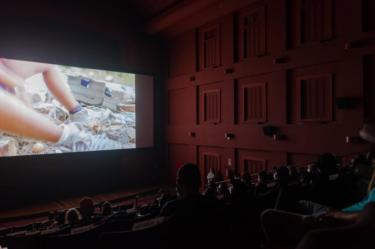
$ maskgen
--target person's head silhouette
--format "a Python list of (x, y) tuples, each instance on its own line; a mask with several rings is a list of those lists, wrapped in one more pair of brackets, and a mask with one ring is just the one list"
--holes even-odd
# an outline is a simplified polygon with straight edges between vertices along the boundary
[(200, 172), (198, 166), (190, 163), (182, 165), (178, 171), (176, 182), (177, 184), (177, 189), (178, 193), (181, 197), (185, 197), (197, 194), (199, 194), (199, 189), (201, 185), (201, 179)]

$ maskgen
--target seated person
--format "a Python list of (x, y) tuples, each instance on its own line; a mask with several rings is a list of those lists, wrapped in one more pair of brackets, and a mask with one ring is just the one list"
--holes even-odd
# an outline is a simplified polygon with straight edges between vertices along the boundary
[(212, 197), (216, 198), (217, 194), (217, 190), (216, 183), (214, 181), (210, 181), (212, 182), (209, 182), (206, 189), (204, 190), (203, 195)]
[(300, 168), (299, 169), (298, 180), (299, 184), (307, 184), (309, 182), (309, 178), (307, 170), (307, 168), (302, 167)]
[(210, 168), (210, 169), (207, 175), (207, 183), (209, 184), (213, 182), (215, 182), (215, 172), (213, 168)]
[(326, 154), (321, 155), (318, 160), (317, 162), (317, 166), (322, 175), (327, 176), (329, 176), (333, 174), (337, 174), (339, 172), (337, 158), (333, 154), (329, 153), (324, 153)]
[(246, 192), (246, 188), (244, 183), (240, 180), (240, 178), (236, 176), (234, 170), (228, 167), (226, 170), (226, 179), (229, 180), (229, 189), (231, 202), (237, 199), (241, 199)]
[(92, 199), (88, 197), (84, 197), (80, 202), (80, 206), (79, 209), (82, 216), (82, 222), (85, 223), (90, 223), (92, 220), (94, 214), (95, 208), (94, 203)]
[(295, 200), (295, 185), (291, 184), (291, 181), (290, 172), (287, 166), (280, 166), (276, 171), (274, 175), (274, 179), (277, 183), (276, 188), (277, 193), (274, 205), (274, 208), (277, 209), (290, 210), (291, 206), (290, 204)]
[(319, 229), (311, 231), (305, 235), (298, 245), (297, 249), (364, 249), (370, 249), (374, 248), (373, 244), (373, 240), (374, 226), (373, 226), (375, 215), (375, 203), (372, 202), (366, 205), (366, 206), (362, 211), (358, 220), (355, 224), (348, 226), (342, 226), (337, 228)]
[(287, 166), (289, 173), (289, 174), (292, 178), (293, 177), (298, 175), (298, 171), (296, 166), (289, 165)]
[(248, 191), (252, 190), (253, 186), (252, 182), (252, 178), (248, 170), (248, 165), (245, 165), (244, 170), (242, 174), (242, 182), (244, 183), (247, 190)]
[(289, 170), (287, 167), (288, 166), (280, 166), (276, 171), (274, 175), (274, 179), (279, 186), (283, 186), (289, 183), (290, 179), (290, 175)]
[(309, 183), (311, 183), (316, 180), (316, 177), (317, 179), (320, 173), (318, 168), (316, 164), (317, 163), (312, 163), (307, 166), (307, 171), (308, 175)]
[(82, 217), (79, 211), (75, 208), (70, 208), (72, 209), (67, 210), (65, 214), (65, 224), (68, 225), (75, 225), (79, 223), (81, 221)]
[(112, 206), (110, 202), (107, 201), (105, 202), (101, 205), (101, 215), (104, 216), (108, 216), (112, 214), (113, 212)]
[(212, 168), (210, 168), (208, 173), (207, 176), (207, 185), (203, 192), (203, 195), (212, 197), (216, 198), (217, 196), (216, 178), (214, 169)]
[[(341, 210), (336, 210), (323, 205), (311, 202), (302, 202), (305, 208), (305, 214), (301, 214), (272, 209), (265, 210), (261, 216), (263, 231), (267, 242), (280, 245), (295, 246), (304, 235), (309, 231), (321, 228), (332, 228), (354, 224), (358, 219), (362, 211), (366, 205), (375, 201), (375, 169), (374, 171), (368, 189), (368, 195), (361, 201)], [(360, 133), (361, 137), (375, 143), (375, 132), (368, 134), (370, 131), (365, 124), (364, 129)], [(368, 139), (369, 136), (372, 139)]]
[(216, 199), (201, 195), (199, 191), (201, 184), (201, 179), (200, 172), (198, 166), (191, 164), (184, 164), (178, 171), (176, 182), (177, 184), (177, 189), (178, 199), (176, 200), (167, 202), (162, 209), (160, 213), (161, 216), (182, 216), (189, 215), (193, 212), (198, 211), (209, 210), (214, 207), (218, 205), (218, 201)]
[(267, 172), (268, 171), (262, 170), (264, 171), (259, 172), (258, 177), (258, 181), (255, 187), (255, 195), (261, 195), (270, 190), (269, 189), (267, 186), (267, 185), (269, 181), (269, 176)]
[[(364, 207), (371, 202), (375, 202), (375, 189), (373, 185), (375, 177), (375, 170), (369, 188), (369, 193), (365, 199), (341, 210), (335, 210), (326, 206), (316, 203), (305, 201), (299, 202), (304, 208), (304, 214), (293, 213), (277, 210), (269, 209), (263, 212), (262, 217), (262, 222), (263, 228), (266, 238), (270, 241), (276, 241), (280, 243), (286, 243), (290, 242), (293, 244), (297, 243), (305, 233), (313, 229), (322, 228), (328, 228), (352, 224), (356, 221)], [(286, 229), (282, 229), (283, 226)]]
[(167, 202), (160, 212), (160, 215), (168, 218), (166, 229), (167, 244), (166, 248), (175, 248), (178, 242), (178, 248), (192, 248), (198, 244), (203, 247), (209, 246), (215, 248), (216, 239), (212, 241), (211, 236), (218, 236), (221, 219), (218, 219), (220, 210), (220, 203), (217, 199), (210, 197), (201, 195), (199, 191), (201, 184), (201, 178), (198, 166), (191, 164), (185, 164), (178, 170), (177, 177), (177, 187), (178, 199), (176, 200)]
[(217, 187), (216, 191), (217, 193), (217, 198), (220, 200), (225, 202), (230, 200), (230, 192), (228, 186), (228, 184), (224, 182), (221, 182)]
[(321, 155), (316, 164), (319, 173), (316, 176), (309, 188), (309, 194), (308, 199), (321, 204), (338, 209), (353, 203), (354, 202), (347, 201), (348, 197), (348, 192), (351, 190), (346, 188), (349, 186), (344, 177), (337, 164), (337, 158), (333, 154), (328, 153)]

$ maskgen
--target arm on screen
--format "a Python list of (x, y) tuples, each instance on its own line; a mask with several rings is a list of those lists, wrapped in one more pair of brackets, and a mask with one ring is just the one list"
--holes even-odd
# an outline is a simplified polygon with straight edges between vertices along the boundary
[(22, 78), (17, 76), (4, 66), (0, 60), (0, 83), (12, 88), (24, 89), (23, 80)]
[[(22, 93), (23, 87), (23, 81), (28, 78), (40, 73), (43, 75), (44, 81), (46, 85), (50, 91), (60, 103), (64, 105), (68, 111), (74, 110), (79, 104), (74, 97), (71, 91), (64, 78), (59, 70), (55, 65), (43, 63), (33, 62), (14, 60), (4, 59), (0, 59), (0, 68), (2, 77), (5, 81), (4, 83), (12, 87), (15, 87), (16, 93), (18, 92)], [(1, 75), (0, 77), (0, 83), (2, 82)]]
[(46, 84), (46, 85), (50, 91), (60, 103), (64, 105), (64, 106), (69, 112), (75, 109), (79, 104), (74, 97), (70, 89), (66, 83), (65, 83), (63, 78), (61, 74), (58, 69), (54, 66), (51, 65), (46, 67), (42, 73), (43, 73), (44, 80)]
[(9, 133), (20, 136), (32, 138), (45, 141), (56, 142), (58, 141), (62, 134), (62, 129), (46, 117), (32, 109), (28, 107), (18, 99), (11, 95), (4, 93), (4, 91), (0, 90), (0, 130)]
[(2, 83), (4, 85), (9, 89), (7, 90), (9, 90), (25, 104), (28, 106), (31, 106), (31, 102), (30, 99), (25, 90), (24, 83), (23, 79), (13, 73), (3, 65), (0, 62), (0, 87)]

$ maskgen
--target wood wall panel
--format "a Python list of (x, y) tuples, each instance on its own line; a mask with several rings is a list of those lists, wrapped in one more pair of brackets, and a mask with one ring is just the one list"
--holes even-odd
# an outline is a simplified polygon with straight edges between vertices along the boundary
[[(361, 144), (350, 144), (346, 143), (346, 136), (356, 137), (361, 126), (360, 121), (356, 124), (351, 124), (347, 126), (343, 125), (327, 124), (322, 125), (314, 124), (306, 124), (302, 125), (298, 124), (278, 126), (281, 132), (285, 136), (285, 140), (273, 140), (273, 138), (264, 136), (262, 130), (263, 125), (256, 125), (252, 126), (244, 125), (239, 125), (235, 127), (231, 126), (220, 126), (213, 128), (210, 126), (172, 127), (168, 129), (168, 137), (169, 141), (174, 143), (197, 144), (207, 146), (223, 146), (229, 148), (248, 148), (254, 150), (262, 150), (280, 152), (293, 152), (313, 154), (325, 153), (328, 151), (338, 154), (350, 154), (353, 152), (363, 151), (367, 148)], [(235, 135), (234, 140), (227, 140), (223, 135), (229, 132)], [(194, 130), (196, 135), (192, 139), (188, 134), (190, 130)]]
[(358, 36), (363, 30), (363, 23), (364, 13), (362, 9), (363, 3), (362, 5), (362, 1), (354, 0), (348, 0), (342, 1), (338, 0), (334, 0), (334, 7), (335, 15), (334, 22), (336, 23), (335, 27), (335, 32), (338, 38), (350, 39), (354, 39), (358, 38)]
[(333, 39), (334, 35), (334, 17), (335, 15), (333, 5), (333, 0), (297, 0), (296, 12), (297, 16), (296, 20), (297, 24), (297, 28), (296, 32), (297, 36), (297, 44), (302, 45), (313, 42), (322, 42), (327, 41)]
[(309, 154), (295, 153), (291, 153), (289, 154), (288, 155), (288, 163), (292, 165), (301, 166), (305, 166), (317, 160), (318, 159), (318, 155)]
[[(198, 86), (198, 91), (199, 97), (198, 101), (199, 123), (201, 125), (217, 126), (221, 124), (233, 124), (234, 117), (233, 106), (233, 101), (230, 100), (233, 98), (234, 90), (234, 84), (230, 81), (224, 81), (222, 82), (215, 82)], [(215, 116), (217, 117), (213, 120), (207, 120), (206, 114), (208, 114), (207, 111), (216, 112)]]
[(267, 116), (270, 124), (275, 125), (284, 125), (287, 121), (288, 94), (287, 89), (287, 72), (283, 70), (279, 71), (275, 71), (270, 74), (267, 87), (268, 97), (268, 105)]
[(361, 9), (363, 14), (362, 19), (362, 30), (366, 32), (370, 31), (375, 30), (375, 18), (374, 14), (375, 10), (375, 2), (371, 0), (363, 0), (357, 2), (362, 2), (362, 9)]
[[(233, 38), (235, 33), (234, 24), (234, 16), (232, 12), (230, 15), (223, 16), (222, 19), (222, 62), (224, 67), (230, 67), (233, 65), (235, 56), (234, 53), (234, 40)], [(227, 49), (230, 48), (232, 49)]]
[(198, 45), (199, 43), (198, 52), (198, 58), (199, 56), (198, 66), (199, 70), (205, 70), (222, 66), (222, 35), (221, 37), (222, 30), (222, 26), (220, 22), (217, 23), (210, 24), (200, 28), (198, 32)]
[(225, 49), (229, 47), (233, 47), (233, 15), (229, 15), (223, 17), (197, 28), (197, 43), (198, 45), (196, 53), (198, 57), (196, 67), (198, 71), (207, 71), (214, 70), (223, 66), (232, 65), (234, 57), (233, 49)]
[(304, 76), (298, 77), (296, 80), (296, 96), (297, 118), (298, 122), (328, 122), (332, 121), (333, 117), (333, 102), (334, 98), (333, 93), (333, 74), (316, 74), (318, 75)]
[(199, 108), (200, 124), (211, 124), (216, 125), (220, 123), (221, 123), (222, 118), (221, 117), (222, 110), (221, 99), (221, 89), (219, 88), (211, 88), (213, 89), (200, 90), (199, 94), (200, 102)]
[[(356, 137), (364, 119), (375, 118), (372, 92), (374, 75), (375, 33), (372, 22), (365, 7), (373, 8), (371, 1), (305, 0), (309, 5), (306, 10), (310, 19), (303, 21), (298, 19), (301, 0), (283, 0), (278, 1), (264, 0), (260, 1), (249, 1), (247, 6), (241, 3), (231, 14), (226, 13), (218, 18), (220, 12), (215, 8), (196, 15), (201, 17), (203, 13), (214, 18), (194, 26), (193, 30), (182, 34), (187, 36), (193, 32), (197, 34), (207, 26), (220, 25), (220, 52), (222, 61), (219, 66), (202, 70), (200, 60), (196, 59), (195, 72), (189, 72), (177, 77), (170, 77), (168, 85), (174, 89), (188, 88), (195, 92), (195, 97), (189, 97), (189, 102), (198, 122), (171, 124), (167, 127), (168, 142), (198, 146), (198, 162), (203, 170), (208, 171), (202, 165), (204, 152), (220, 154), (220, 167), (227, 167), (226, 158), (232, 157), (233, 166), (239, 173), (243, 171), (246, 157), (250, 166), (252, 158), (256, 169), (262, 161), (267, 169), (282, 164), (292, 164), (301, 165), (316, 159), (319, 154), (331, 152), (341, 155), (350, 154), (368, 149), (366, 145), (346, 142), (346, 137)], [(202, 92), (213, 90), (220, 92), (220, 119), (216, 122), (201, 122), (204, 113)], [(341, 109), (336, 106), (336, 98), (356, 98), (359, 104), (351, 108)], [(277, 126), (283, 139), (276, 140), (263, 134), (262, 129), (266, 125)], [(175, 105), (176, 111), (181, 107), (182, 112), (189, 112), (182, 97), (168, 104)], [(200, 55), (199, 47), (189, 53)], [(187, 27), (195, 22), (186, 21), (182, 26)], [(170, 44), (182, 42), (177, 36)], [(246, 21), (249, 26), (249, 22), (256, 26), (244, 28)], [(233, 135), (229, 140), (224, 135), (229, 133)], [(249, 48), (243, 47), (247, 41)], [(318, 109), (323, 108), (319, 116)], [(250, 33), (254, 39), (250, 41)], [(200, 37), (196, 37), (197, 45)]]
[[(338, 97), (355, 97), (362, 98), (363, 94), (363, 83), (361, 85), (355, 82), (363, 82), (362, 72), (361, 74), (362, 62), (361, 58), (354, 60), (348, 60), (335, 63), (321, 64), (308, 67), (298, 68), (289, 71), (288, 76), (288, 91), (291, 102), (289, 110), (290, 123), (300, 124), (304, 120), (301, 116), (301, 93), (302, 89), (298, 86), (303, 80), (314, 79), (322, 79), (326, 78), (328, 88), (325, 93), (327, 96), (325, 97), (327, 110), (326, 111), (326, 117), (318, 121), (321, 123), (332, 122), (352, 124), (358, 122), (362, 122), (363, 109), (360, 105), (354, 109), (348, 110), (338, 110), (334, 100)], [(316, 95), (316, 97), (321, 97), (320, 95)], [(319, 105), (319, 99), (317, 103)]]
[(267, 122), (268, 96), (267, 92), (268, 86), (266, 77), (260, 78), (259, 77), (253, 78), (242, 78), (237, 80), (237, 109), (238, 123), (243, 124), (250, 123), (257, 124), (261, 124)]
[(289, 2), (290, 6), (290, 23), (290, 47), (293, 48), (309, 45), (316, 43), (329, 41), (336, 37), (335, 32), (336, 28), (335, 15), (336, 9), (334, 0), (292, 0)]
[(267, 9), (265, 4), (257, 6), (251, 6), (248, 8), (241, 10), (238, 14), (238, 55), (237, 55), (240, 61), (255, 57), (261, 57), (267, 55), (267, 22), (266, 24)]
[(174, 77), (195, 72), (196, 62), (196, 56), (195, 52), (196, 46), (196, 37), (194, 31), (190, 31), (183, 34), (173, 40), (168, 48), (169, 68), (169, 76)]
[(192, 145), (180, 144), (168, 144), (168, 150), (169, 158), (168, 156), (170, 172), (169, 177), (171, 181), (175, 181), (177, 171), (180, 166), (186, 163), (197, 163), (197, 159), (196, 146)]
[[(174, 89), (168, 91), (168, 122), (169, 125), (174, 125), (178, 126), (183, 125), (191, 125), (196, 123), (196, 101), (194, 101), (195, 97), (195, 87), (186, 87), (188, 88)], [(181, 101), (185, 99), (187, 101)]]
[(198, 154), (199, 165), (201, 170), (202, 176), (202, 181), (206, 183), (206, 178), (211, 166), (215, 171), (215, 175), (219, 180), (225, 178), (227, 168), (235, 170), (235, 154), (233, 149), (227, 148), (218, 147), (200, 146), (198, 149), (199, 153)]
[(288, 0), (281, 0), (277, 1), (265, 1), (266, 6), (267, 16), (266, 20), (267, 28), (266, 36), (267, 42), (267, 51), (269, 55), (274, 56), (280, 56), (284, 55), (287, 48), (288, 37), (288, 33), (286, 32), (288, 28), (287, 24), (288, 20), (287, 14), (289, 10), (288, 9)]
[[(287, 157), (286, 153), (278, 152), (277, 153), (270, 151), (261, 151), (245, 149), (238, 149), (237, 153), (237, 157), (238, 171), (240, 173), (244, 172), (244, 168), (246, 167), (246, 164), (254, 165), (255, 164), (255, 166), (261, 166), (261, 168), (258, 168), (258, 171), (263, 170), (271, 170), (275, 167), (282, 165), (286, 165), (287, 163)], [(258, 162), (258, 163), (254, 163), (254, 162)], [(249, 171), (251, 170), (249, 167)]]
[(258, 124), (281, 124), (285, 123), (286, 119), (287, 98), (286, 83), (287, 78), (285, 71), (276, 71), (271, 73), (253, 76), (249, 76), (236, 79), (237, 97), (236, 95), (237, 105), (238, 124), (244, 123), (241, 116), (243, 102), (241, 94), (241, 87), (254, 84), (264, 84), (264, 101), (263, 105), (264, 109), (263, 111), (264, 116), (263, 120), (256, 121), (249, 123)]

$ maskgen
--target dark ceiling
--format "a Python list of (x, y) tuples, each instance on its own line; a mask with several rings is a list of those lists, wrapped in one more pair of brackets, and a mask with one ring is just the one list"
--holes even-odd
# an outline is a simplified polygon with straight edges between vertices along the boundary
[(61, 10), (62, 11), (78, 11), (85, 14), (95, 15), (99, 17), (109, 17), (115, 19), (121, 19), (129, 15), (136, 15), (142, 19), (148, 21), (156, 16), (186, 0), (124, 0), (120, 1), (116, 0), (96, 1), (85, 0), (71, 1), (73, 0), (57, 1), (48, 1), (44, 0), (28, 1), (15, 0), (10, 2), (4, 3), (5, 7), (12, 8), (12, 7), (24, 10), (34, 11), (40, 9), (48, 9), (52, 8)]
[(106, 26), (120, 31), (127, 28), (139, 32), (148, 33), (148, 26), (166, 15), (170, 14), (190, 4), (203, 2), (207, 0), (114, 0), (99, 1), (85, 0), (74, 0), (56, 1), (38, 0), (32, 1), (14, 0), (2, 4), (2, 16), (8, 20), (10, 15), (15, 15), (20, 18), (30, 16), (53, 19), (63, 19), (72, 22), (86, 23), (87, 25), (97, 26), (104, 22)]
[(179, 4), (183, 0), (131, 0), (130, 2), (144, 19), (149, 20), (159, 15), (169, 9)]

